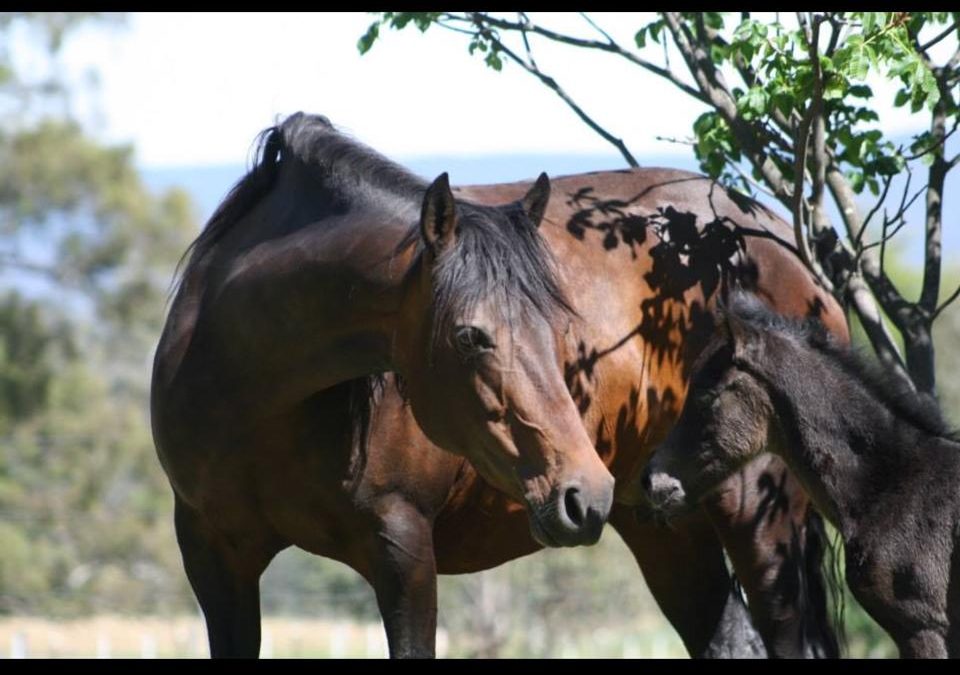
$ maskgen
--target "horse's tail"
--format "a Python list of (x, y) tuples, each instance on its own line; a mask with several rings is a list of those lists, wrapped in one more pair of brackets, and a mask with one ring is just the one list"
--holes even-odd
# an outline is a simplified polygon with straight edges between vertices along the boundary
[(803, 556), (805, 586), (803, 620), (803, 637), (811, 656), (819, 658), (839, 658), (846, 642), (843, 627), (844, 595), (840, 568), (839, 541), (830, 542), (822, 516), (811, 508), (808, 513)]
[(184, 253), (177, 265), (173, 290), (179, 285), (180, 273), (185, 261), (188, 268), (203, 257), (229, 228), (233, 224), (245, 215), (272, 187), (279, 169), (284, 142), (283, 124), (279, 124), (260, 131), (254, 143), (252, 167), (231, 189), (214, 212), (200, 234), (190, 245)]

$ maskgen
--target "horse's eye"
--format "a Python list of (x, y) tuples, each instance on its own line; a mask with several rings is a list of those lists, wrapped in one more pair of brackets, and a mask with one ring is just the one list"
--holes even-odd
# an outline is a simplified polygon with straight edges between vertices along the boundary
[(460, 326), (455, 329), (455, 345), (458, 352), (463, 358), (471, 358), (494, 349), (495, 345), (491, 337), (486, 331), (474, 326)]

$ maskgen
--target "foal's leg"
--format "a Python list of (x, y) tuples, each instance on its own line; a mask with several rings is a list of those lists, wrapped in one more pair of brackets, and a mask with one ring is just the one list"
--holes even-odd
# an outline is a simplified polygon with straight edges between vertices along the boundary
[(683, 641), (690, 655), (696, 658), (761, 658), (767, 656), (764, 647), (752, 625), (746, 609), (727, 571), (722, 550), (713, 529), (701, 511), (672, 522), (669, 527), (648, 523), (638, 523), (633, 509), (615, 504), (609, 520), (632, 552), (656, 601)]
[(753, 619), (771, 656), (795, 658), (839, 657), (837, 642), (827, 617), (827, 597), (819, 566), (820, 558), (813, 545), (826, 545), (810, 527), (809, 500), (782, 460), (773, 455), (763, 455), (725, 482), (722, 488), (705, 501), (705, 506), (729, 555), (736, 574), (747, 595)]
[(399, 497), (380, 499), (375, 507), (379, 522), (372, 545), (370, 580), (373, 586), (386, 631), (391, 658), (434, 658), (437, 618), (437, 580), (433, 541), (433, 523), (413, 505)]
[(934, 658), (943, 659), (948, 658), (948, 651), (946, 642), (942, 634), (934, 630), (921, 630), (904, 637), (897, 636), (895, 640), (900, 654), (900, 658), (918, 658), (930, 659)]
[(260, 613), (259, 578), (276, 551), (268, 551), (261, 547), (229, 540), (211, 528), (203, 517), (177, 498), (175, 508), (175, 524), (177, 537), (187, 575), (206, 620), (211, 656), (215, 658), (233, 657), (258, 658), (260, 646)]

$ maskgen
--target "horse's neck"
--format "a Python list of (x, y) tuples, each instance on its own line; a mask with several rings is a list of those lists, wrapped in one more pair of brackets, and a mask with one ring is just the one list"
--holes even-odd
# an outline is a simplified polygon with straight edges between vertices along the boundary
[[(845, 534), (855, 527), (854, 519), (863, 494), (870, 487), (864, 483), (873, 447), (885, 434), (890, 423), (889, 411), (858, 386), (844, 386), (844, 380), (832, 377), (829, 372), (830, 367), (821, 355), (813, 363), (805, 362), (806, 369), (802, 376), (797, 376), (795, 371), (779, 368), (780, 374), (770, 373), (768, 384), (775, 410), (778, 430), (775, 451), (782, 455), (793, 470), (820, 511)], [(869, 413), (874, 433), (868, 435), (862, 419)]]
[(266, 203), (248, 217), (214, 255), (207, 270), (196, 270), (204, 279), (204, 294), (211, 302), (205, 324), (213, 333), (224, 374), (242, 380), (235, 383), (237, 397), (260, 396), (264, 387), (272, 388), (268, 396), (278, 402), (297, 399), (346, 380), (389, 370), (405, 371), (396, 354), (406, 353), (407, 330), (414, 320), (405, 309), (409, 294), (419, 282), (416, 269), (410, 269), (415, 257), (414, 245), (400, 247), (411, 230), (409, 222), (364, 208), (320, 215), (308, 205), (272, 222), (267, 214), (277, 213), (276, 204)]
[(336, 377), (354, 377), (392, 370), (403, 372), (405, 363), (402, 357), (408, 349), (409, 329), (412, 319), (408, 300), (421, 280), (418, 267), (411, 269), (415, 259), (414, 245), (400, 249), (410, 225), (393, 220), (378, 220), (375, 215), (360, 213), (354, 222), (334, 222), (326, 231), (317, 233), (305, 248), (298, 277), (311, 280), (311, 284), (294, 284), (290, 291), (304, 296), (303, 307), (316, 307), (317, 314), (297, 318), (298, 326), (315, 326), (314, 338), (319, 346), (328, 341), (339, 355), (333, 357), (351, 372), (338, 373)]

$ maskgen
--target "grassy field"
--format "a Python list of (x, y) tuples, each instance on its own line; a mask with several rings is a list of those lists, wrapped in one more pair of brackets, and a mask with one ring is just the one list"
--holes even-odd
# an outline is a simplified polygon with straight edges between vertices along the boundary
[[(39, 658), (87, 657), (112, 658), (205, 658), (208, 654), (205, 631), (200, 617), (126, 617), (106, 615), (65, 621), (25, 617), (10, 617), (0, 620), (0, 657)], [(278, 617), (266, 617), (263, 621), (263, 641), (261, 656), (267, 658), (382, 658), (386, 656), (386, 643), (381, 624)], [(682, 645), (674, 633), (655, 622), (642, 630), (627, 632), (608, 628), (599, 628), (577, 640), (559, 645), (558, 657), (572, 658), (590, 656), (627, 657), (686, 657)], [(438, 631), (438, 656), (455, 658), (462, 655), (446, 630)], [(514, 644), (509, 651), (522, 654), (523, 644)]]

